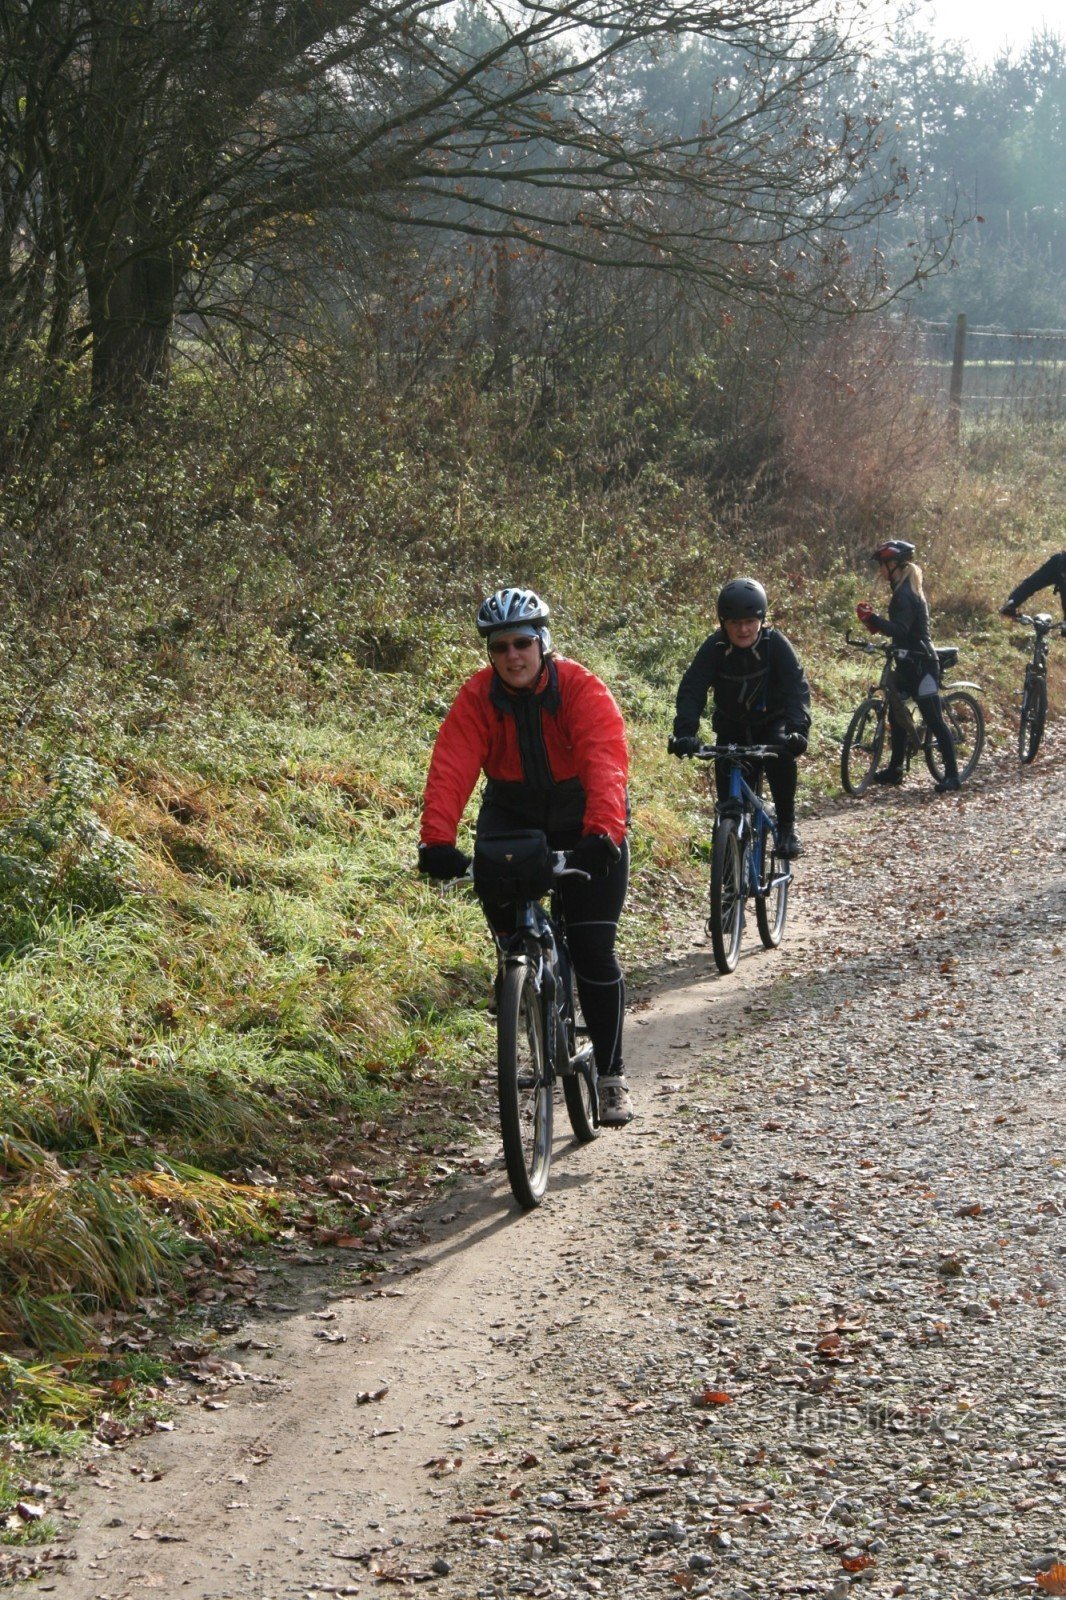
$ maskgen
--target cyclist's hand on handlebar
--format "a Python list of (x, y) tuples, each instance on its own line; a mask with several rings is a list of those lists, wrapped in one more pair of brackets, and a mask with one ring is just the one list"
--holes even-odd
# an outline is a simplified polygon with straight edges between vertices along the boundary
[(667, 748), (669, 753), (680, 759), (694, 756), (701, 747), (701, 743), (698, 737), (694, 735), (674, 735), (669, 738)]
[(785, 733), (779, 742), (781, 750), (786, 756), (799, 757), (806, 753), (808, 746), (808, 738), (804, 733), (798, 730), (792, 730)]
[(436, 880), (450, 880), (464, 876), (470, 867), (471, 858), (454, 845), (444, 844), (423, 845), (419, 846), (418, 863), (418, 871)]
[(873, 606), (869, 602), (861, 601), (856, 605), (856, 615), (869, 632), (876, 632), (875, 614)]
[(577, 845), (566, 852), (567, 863), (571, 868), (587, 873), (591, 876), (606, 876), (614, 862), (620, 858), (621, 852), (618, 846), (608, 835), (596, 835), (582, 838)]

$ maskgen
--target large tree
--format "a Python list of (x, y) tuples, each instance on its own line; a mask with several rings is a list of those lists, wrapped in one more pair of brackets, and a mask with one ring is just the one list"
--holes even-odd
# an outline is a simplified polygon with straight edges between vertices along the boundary
[[(0, 0), (0, 172), (6, 216), (0, 238), (0, 305), (10, 340), (46, 330), (52, 356), (91, 350), (93, 394), (127, 401), (165, 374), (177, 315), (246, 312), (253, 280), (271, 265), (296, 274), (329, 249), (374, 254), (382, 228), (432, 228), (530, 244), (595, 262), (700, 276), (728, 295), (809, 304), (853, 292), (855, 276), (843, 268), (849, 240), (899, 198), (898, 172), (878, 159), (878, 118), (853, 105), (854, 41), (830, 23), (817, 0), (533, 0), (459, 10), (448, 0)], [(634, 66), (677, 52), (703, 52), (697, 115), (659, 115)]]

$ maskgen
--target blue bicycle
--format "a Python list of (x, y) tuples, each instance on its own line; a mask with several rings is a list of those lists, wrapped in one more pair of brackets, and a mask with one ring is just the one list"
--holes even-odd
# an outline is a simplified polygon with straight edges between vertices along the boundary
[(781, 754), (774, 745), (729, 745), (700, 747), (694, 754), (696, 759), (723, 763), (728, 775), (728, 795), (716, 802), (712, 842), (708, 928), (717, 967), (723, 975), (732, 972), (737, 965), (743, 931), (745, 902), (754, 897), (756, 921), (762, 945), (769, 950), (780, 946), (785, 927), (792, 872), (789, 860), (782, 855), (776, 821), (759, 794), (762, 763)]

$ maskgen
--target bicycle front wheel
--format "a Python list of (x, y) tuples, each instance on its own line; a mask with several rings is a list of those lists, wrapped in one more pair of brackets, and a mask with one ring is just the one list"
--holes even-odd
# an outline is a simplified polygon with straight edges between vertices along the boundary
[(762, 864), (755, 900), (756, 923), (763, 946), (768, 949), (777, 948), (781, 942), (786, 924), (790, 873), (789, 862), (778, 854), (773, 830), (764, 822), (762, 844)]
[(733, 818), (721, 818), (716, 823), (712, 846), (709, 926), (716, 965), (722, 974), (733, 972), (737, 964), (742, 934), (745, 891), (745, 851), (741, 843), (736, 822)]
[(537, 1207), (546, 1192), (551, 1159), (553, 1124), (553, 1095), (545, 1048), (543, 1010), (530, 965), (518, 962), (506, 969), (498, 1004), (497, 1035), (498, 1094), (501, 1131), (507, 1173), (514, 1197), (523, 1210)]
[(1027, 672), (1020, 713), (1018, 741), (1018, 754), (1021, 764), (1029, 764), (1034, 760), (1042, 741), (1045, 727), (1047, 708), (1047, 685), (1045, 679), (1031, 670)]
[(580, 1143), (588, 1143), (598, 1138), (600, 1129), (594, 1124), (594, 1102), (596, 1078), (592, 1058), (591, 1046), (587, 1046), (576, 1059), (575, 1070), (562, 1078), (563, 1094), (568, 1116), (575, 1139)]
[[(941, 704), (944, 718), (954, 743), (960, 781), (965, 783), (975, 769), (983, 749), (985, 738), (985, 728), (983, 710), (974, 696), (964, 690), (951, 690), (941, 696)], [(927, 767), (937, 782), (941, 781), (945, 775), (941, 753), (930, 730), (926, 729), (924, 740), (924, 755)]]
[(858, 797), (865, 793), (880, 763), (885, 741), (887, 710), (884, 700), (872, 697), (863, 701), (853, 714), (843, 741), (841, 757), (841, 784), (847, 794)]

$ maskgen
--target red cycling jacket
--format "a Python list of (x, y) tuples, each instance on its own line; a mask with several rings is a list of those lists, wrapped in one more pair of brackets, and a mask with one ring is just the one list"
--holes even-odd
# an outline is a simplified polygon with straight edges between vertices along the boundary
[(554, 656), (532, 697), (540, 707), (538, 757), (546, 759), (546, 770), (531, 777), (523, 762), (518, 718), (504, 709), (508, 692), (488, 664), (463, 684), (437, 735), (426, 783), (421, 834), (422, 844), (454, 843), (459, 822), (480, 775), (504, 783), (560, 783), (577, 778), (586, 794), (582, 835), (609, 835), (619, 846), (626, 834), (628, 753), (623, 717), (606, 684), (575, 661)]

